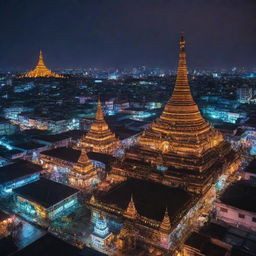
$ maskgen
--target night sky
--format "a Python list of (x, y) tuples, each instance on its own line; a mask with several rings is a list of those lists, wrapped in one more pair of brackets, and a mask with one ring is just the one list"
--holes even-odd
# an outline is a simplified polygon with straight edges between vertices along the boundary
[(175, 68), (177, 62), (179, 31), (184, 30), (187, 44), (188, 62), (190, 68), (228, 68), (236, 66), (240, 67), (244, 66), (250, 68), (256, 66), (256, 0), (250, 0), (42, 0), (0, 0), (0, 69), (31, 69), (37, 61), (39, 49), (42, 48), (47, 66), (51, 68), (122, 67), (130, 67), (140, 65), (145, 65), (151, 67)]

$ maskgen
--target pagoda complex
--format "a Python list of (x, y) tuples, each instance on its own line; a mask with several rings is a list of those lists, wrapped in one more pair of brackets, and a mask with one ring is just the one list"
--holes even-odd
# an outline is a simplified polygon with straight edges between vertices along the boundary
[(102, 153), (111, 154), (117, 149), (118, 149), (120, 143), (118, 139), (116, 138), (114, 133), (111, 132), (106, 122), (105, 122), (100, 99), (99, 97), (97, 108), (96, 117), (89, 130), (86, 135), (81, 138), (79, 145), (79, 147), (88, 151), (98, 152)]
[(64, 78), (64, 76), (59, 74), (55, 73), (48, 69), (44, 63), (42, 52), (40, 49), (40, 52), (39, 59), (38, 63), (35, 68), (31, 71), (25, 74), (20, 76), (20, 78), (32, 78), (47, 77), (60, 78)]
[(186, 61), (185, 42), (183, 34), (180, 41), (180, 47), (177, 77), (173, 92), (171, 97), (165, 106), (161, 116), (147, 129), (140, 136), (138, 145), (129, 149), (126, 153), (125, 158), (113, 167), (112, 175), (116, 178), (119, 174), (120, 180), (125, 177), (142, 178), (146, 177), (157, 182), (161, 182), (171, 186), (184, 186), (191, 191), (200, 193), (206, 188), (213, 176), (217, 177), (224, 167), (224, 163), (236, 159), (229, 143), (225, 142), (221, 133), (215, 130), (202, 116), (197, 105), (192, 96), (188, 80)]
[[(119, 231), (116, 248), (122, 253), (131, 251), (130, 255), (176, 255), (188, 233), (197, 226), (198, 216), (209, 209), (216, 195), (216, 184), (223, 174), (227, 176), (236, 170), (240, 162), (238, 155), (224, 139), (222, 135), (212, 127), (201, 115), (199, 109), (192, 96), (188, 81), (186, 62), (185, 42), (182, 34), (180, 42), (180, 48), (177, 78), (172, 95), (165, 107), (162, 114), (139, 138), (139, 143), (126, 151), (125, 156), (114, 163), (106, 181), (110, 185), (104, 190), (96, 190), (88, 205), (92, 211), (92, 216), (97, 216), (97, 212), (103, 214), (112, 222), (117, 221), (123, 224)], [(96, 223), (98, 219), (92, 218), (92, 222)]]
[(74, 165), (73, 170), (70, 171), (69, 176), (69, 181), (71, 185), (79, 189), (84, 190), (89, 188), (98, 183), (99, 179), (98, 178), (97, 173), (92, 163), (89, 159), (85, 151), (83, 149), (77, 163)]

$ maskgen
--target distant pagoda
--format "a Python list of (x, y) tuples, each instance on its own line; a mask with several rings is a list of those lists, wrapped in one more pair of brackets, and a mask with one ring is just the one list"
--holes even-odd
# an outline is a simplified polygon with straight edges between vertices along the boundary
[(42, 52), (40, 49), (40, 51), (39, 60), (37, 66), (31, 71), (25, 74), (20, 76), (20, 78), (31, 78), (48, 77), (58, 78), (62, 78), (65, 76), (55, 73), (48, 69), (44, 63)]
[(119, 146), (119, 141), (115, 136), (115, 134), (111, 132), (107, 124), (104, 119), (101, 103), (100, 98), (98, 100), (98, 104), (97, 108), (96, 117), (90, 128), (90, 129), (85, 136), (81, 138), (79, 147), (87, 150), (88, 151), (98, 152), (103, 153), (112, 154)]
[(82, 149), (78, 162), (74, 165), (73, 170), (70, 171), (69, 176), (69, 181), (71, 185), (77, 188), (82, 190), (87, 189), (98, 183), (99, 179), (98, 178), (97, 173), (92, 163), (89, 159), (85, 151), (83, 150)]

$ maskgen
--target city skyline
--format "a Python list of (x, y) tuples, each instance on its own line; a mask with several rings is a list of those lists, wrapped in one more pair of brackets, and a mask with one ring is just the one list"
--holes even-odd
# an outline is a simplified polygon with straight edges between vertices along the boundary
[(2, 39), (0, 43), (0, 69), (21, 70), (29, 70), (35, 65), (40, 48), (44, 52), (46, 63), (51, 69), (78, 68), (96, 67), (103, 68), (112, 67), (119, 68), (144, 65), (151, 67), (174, 68), (176, 64), (177, 40), (179, 32), (183, 30), (186, 36), (186, 40), (190, 42), (187, 50), (188, 54), (188, 60), (190, 68), (231, 68), (235, 66), (250, 68), (255, 67), (254, 60), (256, 56), (254, 46), (256, 42), (254, 13), (256, 9), (256, 3), (250, 0), (242, 1), (213, 1), (205, 3), (201, 0), (193, 2), (187, 1), (141, 1), (137, 3), (133, 0), (128, 2), (108, 1), (56, 1), (52, 3), (48, 1), (35, 1), (31, 3), (27, 1), (1, 1), (0, 22), (4, 25), (2, 29)]

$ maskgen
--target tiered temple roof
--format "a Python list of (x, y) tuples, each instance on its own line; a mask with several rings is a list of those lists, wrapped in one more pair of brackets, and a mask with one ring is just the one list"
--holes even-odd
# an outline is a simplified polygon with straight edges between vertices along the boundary
[(44, 63), (42, 52), (40, 49), (40, 51), (39, 60), (37, 66), (31, 71), (19, 77), (24, 78), (30, 78), (47, 77), (62, 78), (65, 76), (55, 73), (48, 69)]
[(97, 173), (92, 163), (89, 159), (85, 151), (83, 150), (82, 149), (78, 162), (74, 165), (73, 169), (70, 173), (69, 176), (69, 180), (70, 184), (77, 188), (82, 189), (87, 189), (98, 182), (98, 178)]
[(115, 136), (115, 134), (111, 132), (106, 122), (105, 122), (100, 99), (99, 97), (95, 121), (91, 125), (90, 129), (85, 136), (81, 138), (80, 145), (80, 147), (85, 149), (88, 151), (99, 152), (103, 153), (112, 154), (119, 146), (119, 141)]

